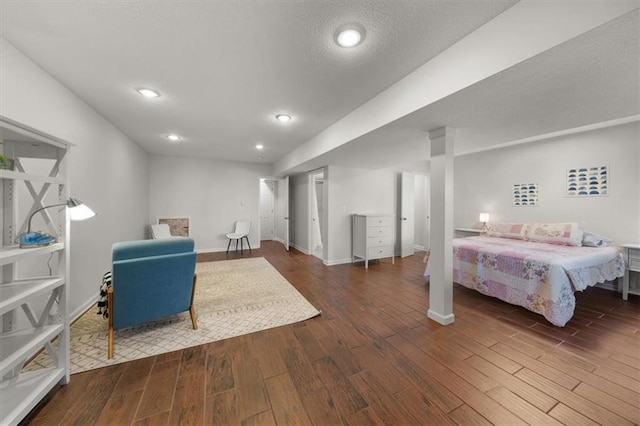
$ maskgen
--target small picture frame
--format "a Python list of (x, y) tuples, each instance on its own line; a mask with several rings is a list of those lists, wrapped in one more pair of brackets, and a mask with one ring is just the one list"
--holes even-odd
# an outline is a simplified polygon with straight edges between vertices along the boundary
[(512, 193), (513, 201), (513, 206), (538, 206), (539, 192), (538, 183), (529, 183), (527, 184), (514, 184)]

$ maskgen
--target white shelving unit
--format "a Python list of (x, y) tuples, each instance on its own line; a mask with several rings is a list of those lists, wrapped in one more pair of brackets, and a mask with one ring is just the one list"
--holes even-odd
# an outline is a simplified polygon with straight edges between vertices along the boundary
[[(55, 196), (54, 204), (65, 203), (69, 196), (66, 166), (70, 144), (0, 116), (0, 138), (4, 141), (3, 154), (15, 160), (15, 170), (0, 170), (2, 185), (2, 245), (0, 249), (0, 315), (2, 328), (0, 334), (0, 426), (19, 424), (57, 384), (66, 384), (69, 380), (69, 318), (67, 308), (67, 296), (69, 261), (69, 226), (66, 208), (45, 209), (34, 216), (34, 223), (39, 223), (38, 229), (44, 226), (44, 231), (56, 237), (58, 241), (45, 247), (21, 248), (17, 245), (19, 235), (27, 230), (29, 215), (34, 211), (50, 204)], [(24, 367), (29, 360), (42, 351), (46, 351), (51, 359), (52, 367), (25, 372)]]

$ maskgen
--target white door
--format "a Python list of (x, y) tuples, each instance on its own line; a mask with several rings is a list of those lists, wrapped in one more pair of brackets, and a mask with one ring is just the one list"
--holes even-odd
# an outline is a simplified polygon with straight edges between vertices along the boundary
[[(289, 176), (278, 180), (276, 195), (276, 204), (278, 207), (276, 221), (279, 232), (278, 239), (281, 239), (287, 251), (289, 251), (290, 241), (290, 222), (289, 189)], [(280, 238), (280, 231), (282, 235)]]
[(309, 209), (310, 213), (309, 234), (309, 252), (315, 256), (321, 259), (323, 258), (322, 219), (324, 201), (323, 198), (324, 172), (309, 175)]
[(261, 241), (266, 240), (273, 240), (275, 232), (274, 209), (274, 181), (266, 180), (260, 180), (260, 237)]
[(406, 257), (414, 254), (415, 222), (415, 187), (414, 174), (409, 172), (402, 172), (401, 179), (401, 201), (400, 224), (400, 245), (401, 257)]

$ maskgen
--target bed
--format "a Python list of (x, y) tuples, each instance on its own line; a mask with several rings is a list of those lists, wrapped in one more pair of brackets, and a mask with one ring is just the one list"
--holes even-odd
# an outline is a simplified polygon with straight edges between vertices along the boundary
[[(624, 275), (624, 260), (621, 250), (617, 247), (592, 247), (560, 245), (519, 239), (484, 236), (453, 239), (453, 281), (486, 295), (498, 298), (506, 302), (517, 305), (544, 316), (552, 324), (562, 327), (570, 320), (573, 315), (576, 303), (574, 292), (583, 290), (598, 283), (614, 280)], [(429, 278), (428, 263), (424, 277)]]

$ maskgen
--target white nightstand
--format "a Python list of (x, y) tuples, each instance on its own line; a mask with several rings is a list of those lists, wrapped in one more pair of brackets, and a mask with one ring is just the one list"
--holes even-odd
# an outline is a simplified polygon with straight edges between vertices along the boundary
[(626, 266), (625, 274), (623, 280), (623, 300), (627, 300), (628, 296), (628, 293), (640, 295), (640, 289), (636, 289), (633, 291), (629, 291), (630, 272), (640, 272), (640, 243), (634, 243), (630, 244), (623, 244), (625, 262)]
[(474, 236), (482, 235), (486, 233), (488, 231), (475, 228), (455, 228), (454, 230), (455, 238)]

